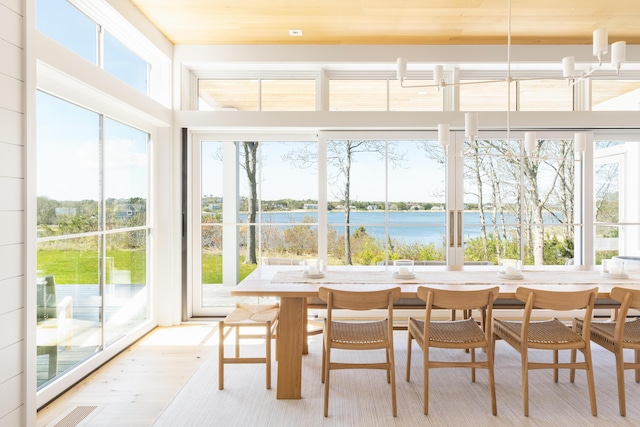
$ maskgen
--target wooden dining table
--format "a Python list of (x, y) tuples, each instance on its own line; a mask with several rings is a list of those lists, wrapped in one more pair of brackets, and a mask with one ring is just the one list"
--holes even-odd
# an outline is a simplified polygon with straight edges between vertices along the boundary
[(616, 286), (640, 288), (640, 272), (631, 273), (625, 278), (604, 276), (598, 267), (580, 266), (527, 266), (522, 272), (522, 278), (516, 279), (499, 277), (497, 266), (469, 266), (461, 267), (431, 266), (415, 266), (413, 278), (395, 278), (392, 266), (328, 266), (322, 278), (310, 278), (305, 276), (301, 266), (272, 265), (259, 267), (230, 291), (231, 296), (279, 297), (280, 301), (279, 327), (276, 344), (278, 357), (277, 384), (276, 398), (281, 399), (300, 399), (302, 386), (302, 359), (307, 347), (307, 298), (318, 298), (318, 289), (322, 286), (336, 287), (355, 290), (370, 290), (397, 284), (401, 289), (401, 298), (417, 298), (417, 290), (420, 285), (449, 289), (465, 290), (477, 286), (500, 286), (498, 301), (513, 299), (518, 286), (528, 286), (552, 290), (581, 290), (598, 286), (598, 300), (609, 299), (611, 289)]

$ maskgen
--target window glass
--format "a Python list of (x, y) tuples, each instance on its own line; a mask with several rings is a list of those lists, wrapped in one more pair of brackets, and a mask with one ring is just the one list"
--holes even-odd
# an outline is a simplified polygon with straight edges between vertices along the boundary
[(261, 80), (261, 111), (314, 111), (316, 108), (316, 84), (315, 80)]
[(592, 98), (592, 111), (637, 111), (640, 107), (640, 80), (605, 80), (595, 79), (591, 81)]
[[(123, 336), (148, 319), (147, 264), (147, 224), (146, 213), (148, 178), (147, 134), (40, 91), (36, 97), (37, 197), (37, 304), (38, 316), (36, 329), (38, 358), (38, 387), (45, 387), (49, 382)], [(121, 228), (121, 233), (104, 232), (105, 222), (109, 230)]]
[(519, 111), (573, 111), (573, 86), (568, 85), (566, 81), (562, 80), (527, 80), (525, 81), (519, 81), (517, 85), (519, 93)]
[(387, 80), (330, 80), (329, 85), (329, 89), (330, 93), (329, 98), (330, 111), (387, 111)]
[[(240, 186), (240, 218), (247, 225), (241, 228), (241, 243), (246, 243), (246, 251), (241, 250), (240, 257), (246, 256), (245, 263), (256, 263), (262, 258), (264, 263), (274, 262), (274, 258), (282, 258), (299, 260), (317, 257), (318, 194), (317, 189), (317, 143), (265, 141), (257, 142), (239, 141), (241, 167)], [(258, 165), (254, 175), (248, 159), (253, 159), (255, 154)], [(257, 198), (256, 203), (252, 202), (254, 192)]]
[(100, 187), (100, 118), (98, 114), (39, 91), (37, 95), (37, 132), (38, 136), (37, 159), (38, 234), (41, 238), (46, 236), (75, 234), (96, 231), (102, 228), (99, 213)]
[(480, 139), (466, 145), (464, 166), (465, 209), (464, 228), (465, 261), (476, 261), (487, 260), (497, 264), (501, 258), (523, 259), (525, 263), (535, 265), (562, 264), (573, 261), (574, 223), (574, 204), (575, 178), (573, 140), (538, 140), (535, 151), (528, 156), (520, 157), (522, 141), (508, 141), (497, 139)]
[[(201, 252), (200, 275), (202, 283), (202, 287), (199, 291), (202, 306), (206, 307), (227, 303), (228, 291), (223, 288), (223, 204), (224, 196), (223, 191), (224, 187), (223, 168), (223, 143), (215, 141), (203, 141), (200, 148), (201, 152), (200, 178), (201, 222), (200, 228), (201, 238)], [(218, 300), (223, 295), (223, 301)]]
[(149, 64), (140, 58), (131, 51), (110, 34), (105, 31), (104, 38), (104, 70), (112, 74), (118, 78), (144, 94), (148, 94)]
[(106, 229), (113, 229), (140, 226), (146, 224), (147, 201), (147, 143), (148, 135), (141, 131), (111, 119), (105, 117), (104, 126), (104, 192), (106, 212)]
[[(343, 265), (373, 265), (396, 259), (411, 259), (415, 261), (444, 263), (445, 210), (444, 191), (445, 172), (443, 158), (443, 151), (436, 141), (404, 140), (328, 140), (327, 144), (329, 185), (328, 242), (329, 263)], [(423, 183), (417, 188), (415, 182)]]
[[(507, 111), (507, 95), (508, 89), (506, 82), (480, 83), (476, 80), (463, 80), (459, 86), (460, 100), (460, 111)], [(512, 111), (516, 111), (516, 84), (512, 81), (511, 92), (510, 90), (511, 98), (510, 106)]]
[(228, 110), (231, 111), (259, 111), (259, 80), (234, 80), (202, 79), (198, 81), (198, 109), (205, 111), (209, 110), (220, 111)]
[[(434, 87), (401, 87), (399, 80), (389, 80), (389, 111), (443, 111), (443, 98), (444, 90), (439, 90)], [(409, 86), (429, 85), (433, 84), (433, 80), (412, 80), (405, 84)]]
[(36, 5), (36, 29), (91, 62), (97, 65), (97, 40), (98, 28), (97, 24), (65, 0), (37, 0)]

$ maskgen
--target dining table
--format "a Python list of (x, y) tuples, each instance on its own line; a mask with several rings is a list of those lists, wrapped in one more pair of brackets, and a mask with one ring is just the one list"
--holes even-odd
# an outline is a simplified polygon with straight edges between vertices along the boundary
[(598, 300), (609, 300), (611, 288), (618, 286), (640, 288), (640, 272), (636, 271), (617, 275), (602, 273), (600, 266), (550, 266), (526, 266), (516, 278), (499, 273), (498, 266), (415, 266), (412, 274), (400, 276), (393, 266), (329, 266), (320, 274), (309, 276), (300, 266), (265, 265), (257, 268), (229, 292), (231, 296), (276, 297), (280, 299), (279, 327), (276, 342), (278, 359), (276, 399), (300, 399), (302, 387), (302, 366), (303, 356), (307, 351), (307, 302), (309, 298), (318, 298), (318, 290), (321, 286), (364, 291), (396, 285), (401, 288), (401, 298), (416, 299), (418, 287), (422, 285), (444, 289), (466, 290), (478, 286), (499, 286), (498, 305), (501, 300), (514, 300), (517, 287), (526, 286), (551, 290), (581, 290), (598, 287)]

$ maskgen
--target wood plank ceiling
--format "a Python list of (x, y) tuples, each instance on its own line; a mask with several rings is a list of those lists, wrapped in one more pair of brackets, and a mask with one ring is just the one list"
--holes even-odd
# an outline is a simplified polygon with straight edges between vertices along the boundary
[[(509, 0), (250, 0), (130, 0), (173, 44), (374, 44), (385, 45), (408, 44), (506, 44)], [(591, 44), (593, 30), (603, 27), (609, 30), (609, 41), (625, 40), (629, 44), (640, 44), (640, 0), (511, 0), (512, 44)], [(290, 36), (290, 30), (301, 30), (302, 36)]]

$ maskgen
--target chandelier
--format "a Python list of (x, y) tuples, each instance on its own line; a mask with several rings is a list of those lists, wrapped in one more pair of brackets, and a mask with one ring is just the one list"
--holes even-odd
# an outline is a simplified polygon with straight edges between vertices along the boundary
[[(593, 54), (597, 60), (597, 64), (588, 67), (583, 71), (576, 70), (574, 55), (562, 58), (562, 77), (544, 77), (512, 78), (511, 73), (511, 0), (508, 0), (507, 53), (507, 74), (505, 78), (489, 80), (466, 82), (446, 82), (444, 78), (444, 67), (436, 64), (433, 70), (433, 82), (429, 84), (410, 84), (406, 78), (408, 64), (407, 59), (403, 57), (397, 58), (397, 77), (402, 88), (435, 87), (439, 90), (452, 86), (499, 83), (497, 82), (507, 82), (507, 141), (510, 141), (511, 82), (530, 80), (567, 80), (568, 84), (573, 85), (582, 80), (595, 75), (602, 76), (618, 76), (622, 65), (626, 60), (626, 41), (618, 41), (611, 44), (610, 62), (613, 72), (604, 70), (605, 66), (605, 56), (609, 51), (608, 32), (606, 28), (596, 29), (593, 33)], [(465, 136), (472, 144), (478, 134), (478, 115), (474, 112), (465, 113)], [(449, 143), (449, 124), (438, 124), (438, 140), (441, 146), (446, 150)], [(531, 156), (537, 143), (535, 132), (525, 132), (524, 149), (526, 155)], [(575, 134), (574, 138), (576, 158), (580, 158), (586, 144), (586, 133), (580, 132)], [(514, 155), (510, 151), (508, 155)]]

